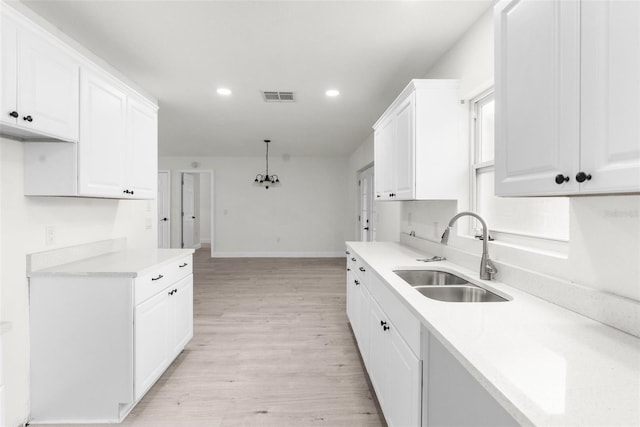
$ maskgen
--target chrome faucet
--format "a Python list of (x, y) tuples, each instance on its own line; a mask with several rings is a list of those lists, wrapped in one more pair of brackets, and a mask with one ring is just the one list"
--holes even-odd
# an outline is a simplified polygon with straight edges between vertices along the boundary
[(459, 218), (463, 216), (471, 216), (477, 219), (482, 224), (483, 246), (480, 268), (480, 279), (485, 280), (492, 280), (494, 275), (499, 271), (489, 257), (487, 242), (488, 242), (488, 228), (486, 222), (476, 213), (465, 211), (467, 212), (461, 212), (455, 215), (450, 221), (441, 238), (441, 243), (446, 245), (448, 241), (450, 229)]

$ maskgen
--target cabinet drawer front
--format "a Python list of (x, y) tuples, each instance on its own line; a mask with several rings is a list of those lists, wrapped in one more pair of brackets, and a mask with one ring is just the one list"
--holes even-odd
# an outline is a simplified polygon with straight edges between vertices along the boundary
[(376, 274), (371, 274), (367, 282), (367, 286), (371, 294), (390, 321), (396, 326), (396, 330), (409, 346), (416, 356), (420, 354), (420, 322), (398, 298), (393, 293), (383, 281)]
[(151, 272), (141, 276), (135, 279), (135, 305), (142, 302), (156, 294), (172, 284), (191, 274), (192, 274), (192, 257), (188, 256), (177, 261), (163, 265)]
[(368, 278), (368, 273), (369, 267), (352, 249), (348, 248), (347, 251), (347, 267), (349, 271), (353, 272), (354, 278), (365, 284)]

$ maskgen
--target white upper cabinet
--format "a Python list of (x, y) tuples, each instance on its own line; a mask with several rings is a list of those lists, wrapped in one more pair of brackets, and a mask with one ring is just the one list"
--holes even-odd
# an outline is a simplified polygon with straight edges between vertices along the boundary
[(1, 50), (0, 134), (24, 140), (24, 194), (31, 196), (73, 196), (136, 199), (153, 199), (157, 197), (157, 106), (108, 71), (41, 28), (11, 8), (2, 4)]
[(581, 193), (622, 192), (640, 192), (640, 1), (583, 1), (581, 7), (582, 38), (581, 59), (581, 108), (581, 163), (580, 171), (593, 177), (581, 184)]
[(124, 88), (104, 74), (83, 69), (81, 81), (81, 142), (78, 147), (78, 194), (84, 196), (111, 197), (120, 197), (128, 194), (123, 186), (127, 111), (127, 96)]
[(79, 83), (79, 62), (65, 51), (57, 44), (44, 36), (17, 22), (4, 12), (2, 18), (2, 111), (0, 115), (2, 125), (2, 133), (20, 138), (32, 138), (70, 141), (78, 141)]
[(78, 148), (78, 181), (79, 195), (84, 196), (153, 199), (157, 194), (157, 111), (155, 106), (131, 93), (128, 89), (105, 73), (83, 69), (81, 79), (81, 142)]
[(157, 114), (157, 110), (155, 106), (142, 99), (130, 96), (127, 105), (127, 128), (125, 168), (125, 178), (124, 185), (130, 191), (129, 195), (136, 198), (155, 198), (157, 194)]
[(459, 177), (466, 164), (458, 156), (458, 131), (459, 121), (458, 82), (454, 80), (412, 80), (381, 117), (374, 126), (374, 152), (376, 172), (376, 200), (401, 200), (456, 199), (459, 195)]
[(496, 103), (496, 194), (504, 196), (549, 195), (632, 192), (640, 191), (640, 97), (640, 32), (640, 4), (633, 2), (534, 0), (502, 0), (495, 7)]

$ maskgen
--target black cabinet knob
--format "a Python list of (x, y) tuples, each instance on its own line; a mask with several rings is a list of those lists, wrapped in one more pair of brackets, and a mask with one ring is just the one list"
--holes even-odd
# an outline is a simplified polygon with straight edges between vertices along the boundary
[(347, 271), (351, 271), (350, 268), (347, 268)]
[(365, 227), (362, 229), (366, 230), (369, 230), (369, 227)]
[(358, 280), (354, 280), (355, 285), (358, 286), (360, 283)]
[(167, 219), (166, 217), (161, 220), (162, 221), (168, 221), (168, 217)]
[(197, 217), (193, 216), (192, 215), (192, 219), (195, 219)]
[(134, 191), (132, 189), (130, 192), (131, 195), (134, 195)]
[(382, 321), (381, 319), (380, 324), (382, 326), (383, 326), (387, 324), (387, 322), (386, 321)]
[(385, 325), (384, 327), (383, 325), (383, 330), (386, 331), (390, 329), (390, 327)]
[(379, 194), (377, 194), (376, 197), (379, 198), (382, 196)]
[(576, 176), (576, 180), (580, 183), (581, 183), (585, 181), (591, 180), (592, 176), (591, 175), (581, 171)]
[(23, 117), (23, 120), (28, 122), (32, 122), (33, 120), (32, 116), (28, 115), (28, 116)]
[(19, 115), (17, 111), (12, 111), (9, 113), (9, 117), (10, 116), (14, 118), (20, 117), (19, 116)]
[(570, 180), (569, 176), (565, 176), (562, 174), (558, 174), (557, 176), (556, 174), (555, 180), (556, 184), (564, 184), (562, 183), (567, 182)]

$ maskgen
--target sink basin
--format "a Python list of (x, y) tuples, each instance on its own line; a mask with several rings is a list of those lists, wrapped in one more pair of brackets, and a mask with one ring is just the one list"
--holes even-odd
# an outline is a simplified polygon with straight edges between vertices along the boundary
[(394, 270), (394, 273), (412, 286), (439, 286), (462, 285), (470, 285), (468, 281), (458, 276), (447, 272), (435, 270)]
[(503, 302), (508, 300), (485, 289), (472, 285), (468, 286), (444, 286), (440, 287), (428, 286), (415, 286), (414, 288), (423, 295), (429, 298), (441, 301), (452, 302)]

